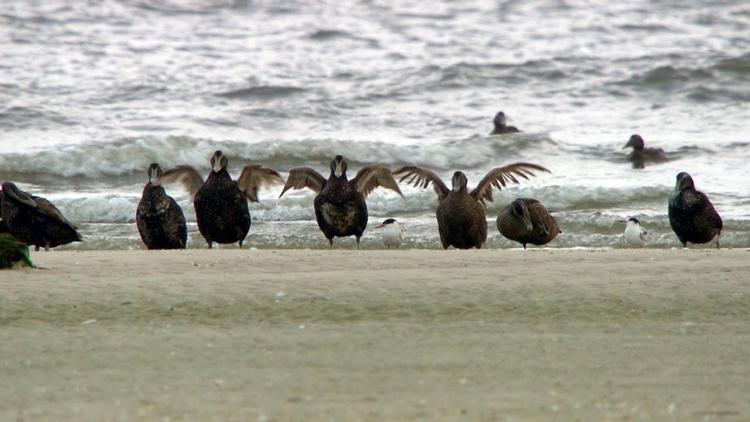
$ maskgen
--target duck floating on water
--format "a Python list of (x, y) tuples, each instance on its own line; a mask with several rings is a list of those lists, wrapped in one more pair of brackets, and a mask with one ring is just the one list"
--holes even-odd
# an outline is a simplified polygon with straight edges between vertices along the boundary
[(213, 154), (210, 160), (211, 170), (205, 183), (193, 166), (180, 165), (163, 173), (158, 179), (159, 184), (181, 182), (193, 199), (199, 232), (206, 240), (210, 250), (214, 243), (226, 244), (238, 242), (241, 248), (251, 224), (247, 200), (258, 202), (258, 190), (261, 186), (282, 182), (280, 175), (275, 171), (257, 164), (245, 165), (237, 181), (234, 181), (227, 170), (228, 158), (218, 149)]
[(722, 219), (707, 196), (702, 192), (696, 190), (692, 177), (687, 172), (681, 172), (676, 177), (676, 183), (674, 191), (669, 200), (668, 213), (671, 227), (684, 247), (687, 247), (688, 242), (697, 244), (708, 243), (716, 236), (716, 247), (720, 248), (719, 239), (723, 226)]
[(21, 190), (12, 182), (4, 182), (2, 186), (3, 195), (2, 208), (2, 218), (8, 228), (8, 232), (18, 240), (29, 245), (34, 245), (37, 251), (41, 248), (47, 249), (73, 242), (81, 241), (81, 237), (76, 226), (66, 219), (54, 204), (44, 198), (29, 194)]
[(342, 237), (355, 236), (358, 249), (360, 245), (360, 239), (367, 226), (368, 214), (365, 198), (377, 187), (387, 188), (403, 196), (389, 168), (378, 165), (366, 166), (359, 170), (354, 178), (349, 180), (346, 174), (348, 165), (343, 156), (338, 155), (330, 162), (330, 174), (327, 180), (314, 169), (307, 167), (292, 168), (279, 198), (289, 189), (297, 189), (308, 188), (317, 194), (314, 199), (314, 207), (317, 223), (332, 248), (334, 237)]
[(519, 178), (527, 179), (535, 175), (533, 171), (550, 171), (539, 165), (521, 162), (508, 165), (491, 170), (471, 192), (467, 187), (467, 178), (463, 172), (457, 170), (452, 176), (452, 189), (448, 189), (441, 179), (432, 171), (414, 166), (404, 166), (393, 173), (399, 175), (403, 174), (400, 181), (408, 179), (407, 183), (419, 187), (426, 188), (431, 182), (439, 201), (436, 214), (441, 242), (446, 250), (450, 245), (460, 249), (481, 248), (487, 239), (487, 226), (484, 200), (493, 201), (492, 190), (493, 186), (501, 189), (509, 183), (519, 184)]
[(629, 217), (627, 221), (621, 221), (626, 223), (626, 225), (623, 236), (625, 242), (628, 246), (637, 247), (644, 247), (649, 240), (647, 231), (641, 225), (639, 220), (634, 217)]
[(643, 138), (637, 134), (633, 134), (623, 148), (624, 149), (632, 147), (633, 151), (628, 155), (628, 159), (632, 164), (634, 168), (644, 168), (646, 162), (659, 163), (669, 161), (663, 149), (659, 148), (645, 148)]
[(402, 242), (402, 232), (399, 224), (396, 220), (392, 218), (388, 218), (375, 228), (383, 228), (382, 238), (382, 242), (385, 247), (389, 249), (393, 247), (398, 248)]
[(182, 210), (175, 200), (167, 194), (159, 181), (163, 174), (163, 172), (158, 163), (151, 163), (147, 171), (148, 180), (143, 189), (142, 196), (136, 210), (136, 223), (142, 240), (148, 249), (182, 249), (186, 248), (187, 232), (186, 221)]
[(493, 121), (494, 125), (494, 128), (490, 135), (506, 134), (511, 133), (517, 133), (522, 132), (514, 126), (510, 126), (506, 125), (506, 117), (503, 111), (499, 111), (495, 116)]
[(500, 233), (505, 237), (511, 240), (521, 243), (526, 250), (528, 242), (535, 245), (543, 245), (551, 241), (561, 232), (557, 221), (543, 205), (538, 200), (529, 198), (518, 198), (503, 209), (497, 218), (497, 226)]

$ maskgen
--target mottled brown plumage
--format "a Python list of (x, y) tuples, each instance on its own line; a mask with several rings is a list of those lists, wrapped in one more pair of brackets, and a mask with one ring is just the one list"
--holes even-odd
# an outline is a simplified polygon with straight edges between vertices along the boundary
[(560, 231), (559, 226), (557, 221), (541, 203), (535, 199), (527, 198), (520, 198), (515, 200), (501, 211), (497, 219), (497, 226), (500, 233), (505, 237), (511, 240), (521, 243), (525, 250), (528, 243), (536, 245), (543, 245), (554, 239)]
[(187, 240), (187, 228), (185, 218), (182, 210), (174, 199), (168, 195), (158, 181), (163, 172), (157, 163), (152, 163), (148, 169), (148, 181), (144, 187), (141, 199), (137, 207), (136, 216), (136, 223), (142, 240), (148, 249), (185, 249)]
[(20, 190), (12, 182), (6, 182), (2, 184), (3, 193), (2, 210), (2, 219), (7, 225), (9, 234), (24, 243), (35, 246), (36, 250), (43, 248), (47, 249), (72, 242), (81, 241), (81, 237), (74, 225), (66, 219), (54, 205), (44, 198), (32, 195)]
[(318, 225), (332, 248), (334, 237), (345, 237), (354, 235), (359, 248), (360, 238), (367, 226), (368, 214), (365, 198), (377, 187), (382, 187), (390, 189), (401, 195), (400, 190), (389, 169), (382, 166), (375, 165), (362, 168), (353, 179), (348, 180), (346, 175), (347, 163), (342, 156), (337, 155), (330, 164), (331, 175), (326, 179), (316, 171), (308, 167), (300, 167), (291, 169), (286, 183), (281, 193), (280, 198), (288, 189), (297, 189), (308, 188), (317, 193), (314, 199), (314, 208)]
[(676, 176), (676, 185), (674, 191), (669, 200), (668, 207), (668, 213), (671, 227), (685, 248), (688, 242), (698, 244), (707, 243), (716, 238), (716, 247), (720, 248), (719, 239), (723, 226), (723, 222), (720, 216), (707, 196), (702, 192), (696, 190), (692, 177), (688, 173), (682, 172)]
[(224, 244), (238, 242), (241, 247), (250, 227), (251, 223), (247, 200), (258, 202), (257, 192), (260, 186), (268, 184), (282, 182), (280, 175), (275, 171), (256, 164), (246, 165), (237, 181), (233, 181), (227, 170), (228, 158), (220, 151), (215, 151), (210, 161), (212, 169), (205, 183), (195, 168), (186, 165), (178, 166), (163, 173), (159, 180), (159, 184), (181, 182), (193, 199), (199, 232), (206, 240), (209, 248), (213, 247), (213, 242)]
[(487, 227), (484, 200), (493, 201), (492, 188), (502, 189), (509, 183), (519, 183), (521, 179), (526, 179), (534, 175), (533, 171), (550, 171), (545, 168), (536, 164), (524, 163), (515, 163), (506, 166), (493, 169), (482, 179), (474, 190), (468, 192), (466, 175), (459, 171), (455, 172), (452, 179), (452, 187), (451, 191), (436, 174), (429, 170), (413, 166), (404, 166), (393, 173), (397, 175), (404, 174), (399, 181), (404, 181), (415, 186), (425, 188), (431, 183), (438, 197), (439, 203), (436, 212), (438, 227), (442, 245), (446, 250), (450, 245), (460, 249), (481, 248), (487, 239)]

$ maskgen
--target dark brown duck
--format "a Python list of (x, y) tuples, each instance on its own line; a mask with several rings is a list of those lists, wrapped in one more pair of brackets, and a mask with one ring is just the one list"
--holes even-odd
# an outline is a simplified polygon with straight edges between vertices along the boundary
[(505, 113), (501, 111), (496, 114), (493, 121), (494, 128), (490, 135), (506, 134), (511, 133), (517, 133), (522, 132), (514, 126), (508, 126), (506, 123), (506, 118)]
[(2, 210), (1, 214), (10, 234), (20, 241), (30, 245), (34, 245), (36, 250), (43, 248), (47, 249), (72, 242), (81, 241), (81, 237), (76, 227), (64, 217), (54, 204), (43, 198), (29, 194), (17, 188), (16, 184), (6, 181), (2, 186), (3, 193)]
[(258, 202), (257, 192), (260, 186), (282, 182), (280, 175), (275, 171), (256, 164), (251, 164), (244, 167), (238, 180), (234, 181), (227, 170), (228, 158), (218, 149), (210, 158), (211, 170), (205, 183), (200, 175), (193, 167), (185, 165), (178, 166), (163, 173), (159, 180), (159, 184), (178, 182), (183, 184), (193, 199), (199, 232), (206, 239), (209, 249), (216, 243), (225, 244), (239, 242), (240, 248), (249, 230), (251, 223), (247, 200)]
[(353, 179), (349, 180), (346, 174), (348, 164), (341, 155), (337, 155), (330, 163), (330, 174), (327, 180), (318, 172), (308, 167), (300, 167), (291, 169), (286, 183), (281, 193), (280, 197), (289, 189), (310, 188), (316, 195), (313, 202), (317, 223), (332, 248), (334, 237), (342, 237), (355, 236), (358, 249), (360, 244), (360, 239), (367, 227), (368, 217), (366, 198), (376, 187), (383, 187), (392, 190), (402, 195), (400, 190), (389, 169), (383, 166), (375, 165), (362, 167)]
[(685, 172), (681, 172), (676, 177), (676, 184), (675, 189), (669, 200), (668, 213), (671, 227), (685, 248), (688, 242), (697, 244), (708, 243), (716, 236), (716, 247), (720, 248), (719, 239), (723, 226), (722, 219), (707, 196), (702, 192), (696, 190), (691, 176)]
[(186, 248), (187, 234), (186, 221), (182, 210), (174, 199), (166, 193), (159, 180), (163, 173), (158, 163), (152, 163), (147, 170), (148, 180), (143, 190), (141, 199), (137, 207), (136, 216), (136, 221), (140, 236), (142, 240), (148, 249), (182, 249)]
[(543, 245), (551, 241), (561, 232), (557, 221), (543, 205), (535, 199), (527, 198), (520, 198), (515, 200), (501, 211), (497, 219), (497, 226), (500, 233), (505, 237), (511, 240), (521, 243), (525, 250), (528, 243), (536, 245)]
[(644, 168), (647, 162), (657, 163), (669, 161), (663, 149), (659, 148), (646, 148), (643, 139), (640, 135), (634, 134), (629, 139), (623, 149), (632, 147), (633, 151), (628, 155), (628, 159), (632, 164), (634, 168)]
[(534, 175), (533, 171), (550, 171), (545, 168), (536, 164), (524, 163), (515, 163), (506, 166), (493, 169), (481, 180), (475, 189), (469, 191), (467, 187), (467, 179), (464, 173), (459, 171), (455, 172), (452, 178), (452, 189), (448, 189), (441, 179), (433, 172), (425, 169), (413, 166), (402, 167), (393, 173), (397, 175), (403, 174), (400, 180), (425, 189), (431, 182), (439, 200), (436, 212), (438, 227), (442, 245), (446, 250), (450, 245), (460, 249), (481, 248), (486, 241), (487, 235), (487, 227), (484, 200), (492, 201), (492, 186), (501, 189), (509, 183), (519, 183), (519, 178), (527, 179)]

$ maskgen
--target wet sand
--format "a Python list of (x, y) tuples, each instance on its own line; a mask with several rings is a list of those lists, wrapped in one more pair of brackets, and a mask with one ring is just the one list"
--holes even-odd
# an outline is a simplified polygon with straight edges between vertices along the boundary
[(0, 271), (0, 420), (456, 420), (750, 420), (750, 250), (605, 250), (363, 251), (225, 250), (86, 252), (57, 251), (33, 254), (34, 261), (47, 269)]

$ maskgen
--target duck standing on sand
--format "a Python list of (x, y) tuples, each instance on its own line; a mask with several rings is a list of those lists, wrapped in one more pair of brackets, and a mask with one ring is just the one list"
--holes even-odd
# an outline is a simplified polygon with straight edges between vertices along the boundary
[(44, 198), (29, 194), (19, 189), (13, 182), (4, 182), (2, 186), (3, 195), (2, 208), (2, 218), (8, 228), (8, 232), (18, 240), (29, 245), (34, 245), (37, 251), (42, 247), (46, 250), (53, 247), (82, 240), (76, 226), (69, 222), (53, 204)]
[(497, 226), (500, 233), (505, 237), (511, 240), (521, 243), (526, 250), (528, 243), (539, 245), (544, 245), (552, 240), (561, 232), (557, 221), (543, 205), (535, 199), (527, 198), (520, 198), (515, 200), (501, 211), (497, 219)]
[(182, 249), (186, 248), (187, 232), (186, 221), (182, 210), (174, 199), (167, 194), (159, 182), (163, 172), (158, 163), (152, 163), (147, 170), (148, 180), (143, 190), (141, 199), (137, 207), (136, 216), (136, 223), (142, 240), (148, 249)]
[(659, 163), (668, 161), (667, 157), (663, 149), (659, 148), (645, 148), (643, 138), (637, 134), (633, 134), (623, 148), (624, 149), (632, 147), (633, 151), (628, 155), (628, 159), (632, 164), (634, 168), (644, 168), (646, 162), (650, 162)]
[(382, 224), (375, 227), (378, 228), (383, 228), (382, 238), (382, 242), (385, 247), (389, 249), (393, 247), (398, 248), (402, 242), (402, 232), (400, 227), (397, 221), (392, 218), (384, 220)]
[(648, 233), (641, 225), (638, 219), (634, 217), (630, 217), (627, 221), (623, 236), (625, 243), (630, 246), (635, 247), (644, 247), (648, 241)]
[(317, 223), (332, 248), (334, 237), (343, 237), (355, 235), (358, 249), (360, 244), (360, 238), (366, 228), (368, 219), (368, 213), (365, 199), (376, 187), (383, 187), (391, 190), (403, 196), (389, 169), (378, 165), (366, 166), (359, 170), (354, 178), (349, 180), (346, 174), (348, 164), (341, 155), (337, 155), (330, 163), (330, 174), (327, 180), (319, 172), (307, 167), (292, 168), (279, 198), (289, 189), (297, 189), (308, 188), (315, 192), (314, 207)]
[(545, 168), (536, 164), (524, 163), (515, 163), (506, 166), (493, 169), (481, 180), (475, 189), (469, 191), (467, 187), (467, 178), (463, 172), (456, 171), (452, 178), (452, 189), (448, 189), (441, 179), (433, 172), (425, 169), (413, 166), (406, 166), (394, 171), (396, 175), (403, 174), (400, 181), (410, 179), (406, 182), (425, 189), (431, 182), (439, 200), (436, 212), (439, 232), (442, 244), (446, 250), (450, 245), (460, 249), (481, 248), (487, 239), (487, 226), (484, 200), (492, 201), (492, 187), (503, 188), (509, 183), (519, 183), (519, 178), (527, 179), (534, 175), (533, 171), (541, 171), (550, 172)]
[(669, 200), (668, 207), (668, 213), (671, 227), (685, 248), (688, 242), (699, 244), (710, 242), (715, 236), (717, 240), (716, 244), (717, 250), (720, 246), (719, 239), (723, 226), (722, 219), (707, 196), (702, 192), (696, 190), (691, 176), (685, 172), (681, 172), (676, 177), (676, 185), (674, 191)]
[(227, 169), (228, 159), (221, 151), (216, 150), (210, 160), (211, 170), (205, 183), (200, 175), (193, 167), (186, 165), (178, 166), (163, 173), (158, 179), (158, 184), (181, 182), (193, 199), (199, 232), (206, 240), (210, 250), (215, 243), (225, 244), (238, 242), (241, 248), (251, 224), (247, 200), (258, 202), (257, 190), (264, 185), (283, 182), (280, 175), (275, 171), (256, 164), (245, 165), (237, 181), (233, 181)]
[(510, 126), (506, 125), (506, 118), (504, 112), (500, 111), (496, 115), (493, 120), (494, 128), (490, 135), (504, 134), (513, 133), (517, 133), (522, 132), (514, 126)]

